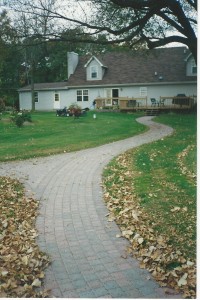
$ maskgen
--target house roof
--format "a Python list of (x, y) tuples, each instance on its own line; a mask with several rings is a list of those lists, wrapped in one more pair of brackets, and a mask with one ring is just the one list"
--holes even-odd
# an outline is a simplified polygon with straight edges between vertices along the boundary
[[(37, 90), (46, 90), (67, 89), (67, 83), (66, 81), (62, 81), (62, 82), (44, 83), (35, 83), (34, 85), (34, 89)], [(31, 89), (31, 85), (27, 85), (27, 86), (21, 88), (17, 91), (30, 91)]]
[(84, 66), (85, 68), (89, 65), (92, 60), (96, 60), (101, 67), (106, 68), (108, 68), (104, 65), (103, 64), (96, 56), (92, 56), (86, 63)]
[(75, 73), (71, 75), (68, 81), (68, 86), (106, 85), (113, 84), (126, 84), (149, 83), (153, 83), (160, 82), (159, 76), (163, 77), (162, 82), (179, 82), (192, 81), (196, 80), (197, 76), (186, 76), (186, 63), (185, 59), (189, 54), (189, 50), (184, 47), (175, 47), (171, 48), (160, 48), (152, 50), (144, 50), (124, 52), (108, 52), (98, 56), (96, 56), (98, 60), (102, 62), (103, 65), (108, 67), (106, 70), (102, 80), (93, 80), (87, 81), (84, 67), (90, 58), (88, 56), (80, 57)]
[[(75, 71), (66, 82), (42, 83), (35, 84), (35, 90), (60, 89), (66, 89), (71, 87), (112, 85), (147, 84), (181, 82), (197, 81), (197, 76), (186, 76), (186, 60), (190, 54), (190, 51), (185, 47), (174, 47), (170, 48), (159, 48), (151, 50), (137, 50), (119, 52), (119, 51), (108, 52), (100, 55), (90, 56), (92, 55), (80, 56), (78, 64)], [(102, 80), (86, 80), (86, 69), (85, 69), (94, 57), (101, 67), (107, 66)], [(31, 89), (30, 85), (18, 90), (20, 91), (26, 91)]]

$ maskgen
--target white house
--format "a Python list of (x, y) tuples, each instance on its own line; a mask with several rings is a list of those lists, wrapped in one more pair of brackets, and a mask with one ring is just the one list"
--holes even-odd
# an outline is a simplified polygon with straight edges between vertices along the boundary
[[(151, 98), (168, 97), (173, 97), (179, 94), (184, 94), (189, 97), (197, 94), (197, 69), (195, 61), (187, 48), (183, 47), (174, 47), (172, 48), (160, 48), (152, 50), (124, 51), (114, 51), (92, 56), (79, 56), (73, 52), (68, 53), (68, 81), (49, 83), (38, 83), (34, 85), (35, 97), (35, 106), (36, 110), (52, 110), (67, 107), (73, 103), (77, 103), (83, 108), (90, 108), (96, 98), (141, 97), (146, 97), (149, 106)], [(19, 89), (19, 97), (20, 109), (31, 109), (31, 85)]]

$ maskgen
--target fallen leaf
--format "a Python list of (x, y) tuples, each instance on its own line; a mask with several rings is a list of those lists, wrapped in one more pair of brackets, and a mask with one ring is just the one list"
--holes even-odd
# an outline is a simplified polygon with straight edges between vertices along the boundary
[(188, 261), (187, 262), (188, 267), (189, 266), (193, 266), (194, 264), (194, 262)]
[(126, 231), (122, 231), (122, 235), (125, 237), (129, 237), (133, 235), (133, 231), (131, 230), (124, 230)]
[(6, 228), (7, 228), (8, 224), (7, 220), (4, 220), (2, 223), (3, 227)]
[(36, 278), (36, 279), (33, 281), (32, 286), (39, 287), (41, 286), (41, 281), (40, 280)]
[(179, 207), (175, 207), (169, 211), (174, 212), (180, 211), (181, 208)]
[(121, 238), (123, 236), (121, 234), (117, 234), (116, 236), (117, 238)]
[(3, 276), (6, 276), (8, 273), (9, 272), (5, 270), (1, 272), (2, 277)]
[(23, 264), (28, 265), (28, 257), (27, 256), (23, 256), (22, 259)]
[(143, 243), (144, 239), (142, 237), (138, 239), (138, 243), (141, 244)]
[(186, 272), (180, 279), (178, 282), (178, 285), (179, 287), (187, 284), (187, 280), (186, 280), (188, 275)]
[(132, 216), (136, 221), (140, 220), (138, 218), (137, 212), (133, 210), (132, 212)]

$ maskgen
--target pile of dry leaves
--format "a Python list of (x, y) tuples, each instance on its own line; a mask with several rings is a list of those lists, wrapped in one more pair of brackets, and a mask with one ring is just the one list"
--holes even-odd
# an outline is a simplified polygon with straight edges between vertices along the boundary
[(41, 290), (42, 281), (44, 277), (44, 269), (49, 263), (49, 258), (45, 253), (41, 252), (36, 242), (37, 233), (35, 229), (35, 222), (39, 205), (37, 201), (31, 198), (26, 197), (22, 187), (18, 181), (5, 177), (0, 177), (0, 248), (0, 297), (32, 297), (47, 297), (49, 292)]
[(178, 156), (178, 161), (179, 167), (181, 171), (181, 173), (187, 176), (189, 180), (193, 182), (195, 185), (196, 183), (196, 178), (197, 178), (196, 174), (187, 168), (184, 163), (184, 159), (188, 154), (189, 152), (195, 148), (195, 145), (188, 145), (188, 147), (181, 152)]
[[(166, 293), (171, 293), (171, 289), (173, 289), (175, 293), (183, 293), (184, 298), (195, 298), (196, 292), (196, 262), (184, 257), (180, 250), (176, 249), (169, 243), (169, 239), (167, 236), (161, 235), (153, 229), (153, 225), (147, 213), (140, 205), (136, 195), (134, 192), (133, 179), (134, 175), (128, 163), (130, 153), (128, 152), (117, 157), (117, 165), (115, 164), (111, 167), (110, 176), (105, 176), (104, 181), (104, 197), (110, 212), (109, 214), (108, 221), (115, 221), (119, 226), (122, 234), (116, 237), (126, 237), (130, 242), (130, 246), (127, 251), (140, 261), (140, 267), (143, 268), (148, 269), (154, 278), (158, 281), (161, 286), (166, 287)], [(105, 186), (109, 186), (112, 181), (112, 185), (109, 189)]]

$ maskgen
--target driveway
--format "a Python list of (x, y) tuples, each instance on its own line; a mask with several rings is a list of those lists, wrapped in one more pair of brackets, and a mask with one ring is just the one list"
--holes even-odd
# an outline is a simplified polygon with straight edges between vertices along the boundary
[(101, 176), (103, 169), (112, 158), (131, 148), (160, 139), (172, 133), (172, 128), (153, 122), (150, 117), (142, 117), (137, 121), (149, 126), (149, 131), (131, 138), (94, 148), (71, 153), (65, 153), (58, 155), (21, 161), (4, 163), (0, 163), (0, 175), (5, 175), (17, 178), (24, 183), (28, 193), (33, 193), (35, 198), (40, 199), (40, 213), (37, 219), (37, 226), (39, 233), (38, 243), (41, 249), (51, 255), (52, 263), (46, 271), (45, 288), (51, 288), (51, 297), (68, 298), (158, 298), (180, 298), (180, 295), (170, 295), (153, 280), (148, 272), (139, 268), (138, 261), (125, 255), (125, 251), (128, 244), (127, 240), (115, 236), (120, 233), (118, 226), (113, 222), (108, 222), (106, 216), (108, 212), (103, 200), (101, 181)]

